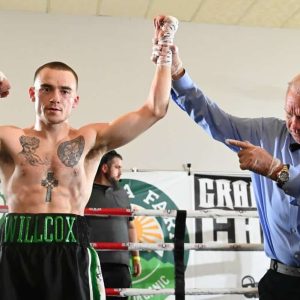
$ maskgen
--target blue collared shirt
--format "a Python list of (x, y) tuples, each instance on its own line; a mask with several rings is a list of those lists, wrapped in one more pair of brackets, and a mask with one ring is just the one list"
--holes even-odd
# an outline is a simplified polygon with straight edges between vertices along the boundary
[(176, 104), (180, 107), (200, 126), (211, 136), (215, 139), (223, 143), (233, 151), (238, 152), (239, 148), (225, 144), (225, 139), (234, 139), (243, 141), (247, 140), (253, 144), (263, 148), (275, 157), (279, 159), (285, 164), (289, 164), (290, 180), (280, 189), (273, 180), (255, 173), (251, 173), (252, 182), (261, 224), (264, 235), (264, 248), (267, 256), (292, 266), (300, 266), (300, 150), (292, 153), (289, 148), (290, 144), (295, 142), (293, 138), (287, 129), (285, 121), (277, 118), (242, 118), (233, 116), (225, 112), (221, 109), (202, 92), (193, 82), (187, 73), (177, 81), (173, 81), (172, 90), (172, 97)]

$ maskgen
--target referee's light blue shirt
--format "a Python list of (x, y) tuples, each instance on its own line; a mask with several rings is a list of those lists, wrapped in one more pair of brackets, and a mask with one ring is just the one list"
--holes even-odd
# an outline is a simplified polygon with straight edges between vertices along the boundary
[(289, 145), (295, 142), (287, 129), (285, 121), (277, 118), (241, 118), (233, 116), (225, 112), (221, 109), (205, 95), (193, 82), (187, 73), (177, 81), (173, 81), (172, 92), (172, 98), (190, 117), (210, 135), (215, 139), (223, 143), (233, 151), (238, 152), (238, 148), (225, 144), (226, 139), (246, 140), (255, 145), (262, 147), (272, 155), (278, 158), (285, 164), (290, 164), (290, 180), (284, 185), (282, 189), (278, 187), (276, 183), (270, 179), (255, 173), (251, 173), (252, 182), (261, 224), (264, 235), (264, 248), (267, 256), (288, 265), (295, 266), (300, 266), (300, 212), (299, 208), (300, 202), (300, 149), (294, 152), (290, 152)]

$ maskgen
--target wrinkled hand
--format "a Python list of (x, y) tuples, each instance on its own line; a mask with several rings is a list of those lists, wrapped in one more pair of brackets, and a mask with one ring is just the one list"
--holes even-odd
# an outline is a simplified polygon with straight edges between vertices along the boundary
[(132, 264), (133, 268), (133, 274), (131, 274), (135, 277), (141, 276), (140, 275), (142, 271), (142, 267), (140, 261), (133, 260)]
[(178, 79), (184, 72), (183, 64), (182, 61), (179, 56), (179, 51), (177, 46), (176, 45), (172, 45), (171, 44), (170, 49), (172, 53), (172, 59), (171, 74), (173, 79)]
[(256, 146), (247, 141), (240, 141), (231, 139), (227, 139), (226, 142), (231, 145), (238, 147), (241, 149), (238, 153), (239, 160), (240, 164), (240, 168), (243, 170), (249, 170), (262, 175), (276, 180), (276, 171), (281, 168), (282, 168), (282, 164), (279, 159), (274, 157), (264, 149), (258, 146)]
[(164, 19), (165, 21), (166, 16), (160, 15), (161, 16), (156, 16), (153, 21), (154, 23), (154, 32), (153, 43), (154, 41), (157, 45), (159, 38), (160, 40), (163, 34), (162, 27), (162, 26), (164, 23)]
[(4, 98), (8, 96), (10, 88), (11, 88), (11, 86), (5, 75), (0, 71), (0, 98)]

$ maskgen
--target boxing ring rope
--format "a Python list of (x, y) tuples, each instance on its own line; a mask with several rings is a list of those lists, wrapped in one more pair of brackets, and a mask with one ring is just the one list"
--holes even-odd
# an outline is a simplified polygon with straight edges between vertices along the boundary
[[(172, 251), (174, 250), (174, 243), (156, 243), (151, 244), (145, 243), (120, 243), (114, 242), (116, 243), (102, 242), (96, 242), (91, 244), (96, 250), (103, 251), (117, 250), (124, 251), (130, 251), (134, 250), (145, 251), (153, 251), (157, 250)], [(207, 243), (194, 243), (184, 244), (184, 250), (194, 250), (201, 251), (199, 250), (210, 251), (255, 251), (263, 251), (263, 244), (253, 243), (254, 244), (230, 243), (209, 242)]]
[[(238, 294), (250, 297), (256, 297), (258, 293), (257, 287), (252, 287), (236, 288), (188, 289), (184, 288), (184, 297), (180, 293), (176, 294), (176, 289), (106, 289), (107, 296), (119, 296), (123, 297), (128, 296), (153, 295), (176, 295), (176, 298), (180, 299), (184, 299), (185, 295), (211, 295)], [(175, 247), (174, 243), (149, 244), (137, 243), (92, 243), (93, 247), (98, 251), (115, 250), (125, 251), (136, 250), (155, 250), (174, 251)], [(178, 211), (176, 210), (145, 210), (123, 209), (89, 209), (84, 212), (88, 215), (97, 215), (99, 211), (101, 215), (117, 215), (134, 216), (141, 215), (167, 217), (177, 217)], [(211, 242), (212, 243), (192, 244), (183, 244), (183, 250), (228, 250), (259, 251), (263, 250), (263, 245), (259, 244), (230, 244)], [(256, 211), (248, 212), (246, 213), (242, 211), (238, 212), (232, 212), (221, 210), (203, 210), (201, 211), (186, 211), (186, 217), (202, 218), (213, 217), (230, 217), (239, 218), (258, 217)]]
[[(85, 216), (115, 216), (126, 217), (143, 216), (168, 217), (176, 217), (178, 210), (166, 210), (144, 209), (137, 209), (115, 208), (85, 208)], [(212, 209), (210, 210), (205, 210), (197, 211), (187, 210), (187, 218), (216, 218), (220, 217), (233, 218), (257, 218), (258, 216), (256, 211), (226, 211), (219, 209)], [(7, 213), (7, 206), (3, 205), (0, 205), (0, 213)]]
[[(166, 217), (176, 217), (179, 210), (166, 210), (144, 209), (136, 209), (114, 208), (85, 208), (85, 215), (90, 216), (104, 215), (121, 216), (145, 216)], [(226, 211), (219, 209), (213, 209), (209, 210), (205, 210), (197, 211), (187, 210), (186, 213), (187, 213), (186, 218), (209, 218), (213, 217), (215, 218), (219, 217), (236, 218), (249, 218), (258, 217), (257, 212), (255, 211)]]
[[(253, 295), (257, 293), (257, 288), (248, 287), (250, 288), (213, 288), (215, 289), (207, 288), (195, 288), (185, 289), (185, 295), (222, 295), (226, 294)], [(175, 295), (175, 289), (137, 289), (133, 288), (127, 289), (106, 288), (107, 295), (114, 296), (119, 296), (124, 297), (129, 296), (152, 295)]]
[[(85, 208), (85, 216), (118, 216), (122, 217), (137, 216), (151, 216), (167, 218), (178, 216), (178, 210), (143, 210), (120, 208)], [(112, 243), (96, 242), (90, 244), (98, 251), (109, 251), (113, 250), (124, 251), (138, 250), (143, 251), (153, 251), (157, 250), (174, 251), (175, 247), (174, 243), (159, 243), (155, 244), (139, 243)], [(208, 243), (195, 243), (183, 244), (182, 250), (211, 251), (263, 251), (263, 244), (248, 244), (228, 243), (210, 242)], [(233, 294), (248, 295), (248, 297), (256, 297), (258, 293), (257, 287), (245, 287), (243, 288), (196, 288), (184, 289), (184, 295), (218, 295)], [(226, 211), (219, 209), (210, 209), (212, 210), (190, 211), (185, 211), (186, 217), (193, 218), (215, 218), (219, 217), (236, 218), (257, 218), (258, 216), (256, 211)], [(147, 295), (176, 295), (176, 289), (158, 289), (154, 288), (148, 289), (138, 289), (132, 288), (128, 289), (118, 288), (105, 288), (107, 296), (117, 296), (121, 297)], [(7, 205), (0, 205), (0, 213), (7, 213)]]

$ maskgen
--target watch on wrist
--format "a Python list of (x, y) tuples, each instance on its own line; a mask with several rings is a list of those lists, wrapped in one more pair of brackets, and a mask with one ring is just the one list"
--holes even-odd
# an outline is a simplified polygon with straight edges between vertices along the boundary
[(277, 173), (277, 185), (281, 188), (284, 184), (288, 182), (289, 178), (289, 165), (287, 165), (285, 164), (281, 170)]

